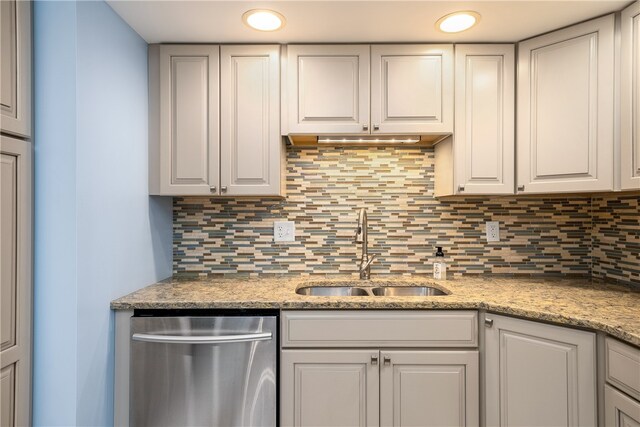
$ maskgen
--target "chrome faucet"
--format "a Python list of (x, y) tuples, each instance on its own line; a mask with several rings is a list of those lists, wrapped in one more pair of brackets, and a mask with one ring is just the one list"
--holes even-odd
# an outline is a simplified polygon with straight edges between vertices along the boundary
[(362, 243), (362, 250), (360, 263), (359, 267), (360, 279), (366, 280), (370, 279), (370, 267), (375, 258), (375, 255), (369, 257), (368, 252), (368, 236), (367, 225), (368, 227), (366, 210), (363, 207), (359, 212), (356, 232), (355, 237), (355, 243)]

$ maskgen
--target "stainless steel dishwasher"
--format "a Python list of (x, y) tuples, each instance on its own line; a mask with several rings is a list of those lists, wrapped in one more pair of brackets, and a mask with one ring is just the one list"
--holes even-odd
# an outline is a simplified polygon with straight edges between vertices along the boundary
[(133, 317), (131, 324), (131, 361), (130, 426), (277, 426), (277, 316), (228, 315), (216, 316)]

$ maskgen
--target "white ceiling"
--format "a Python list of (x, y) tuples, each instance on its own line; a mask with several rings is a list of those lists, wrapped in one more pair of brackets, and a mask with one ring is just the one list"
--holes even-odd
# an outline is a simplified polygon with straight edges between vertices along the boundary
[[(297, 1), (260, 1), (238, 0), (233, 1), (127, 0), (106, 0), (114, 10), (149, 43), (170, 42), (236, 42), (247, 43), (356, 42), (490, 42), (519, 41), (558, 28), (621, 9), (632, 1), (626, 0), (581, 0), (559, 1), (550, 0), (528, 1), (515, 0), (509, 1), (424, 1), (341, 1), (335, 0)], [(271, 33), (259, 32), (246, 27), (241, 20), (242, 13), (253, 8), (266, 8), (278, 11), (286, 17), (287, 23), (282, 30)], [(483, 15), (480, 23), (472, 29), (457, 35), (444, 34), (435, 29), (435, 21), (442, 16), (457, 10), (474, 10)]]

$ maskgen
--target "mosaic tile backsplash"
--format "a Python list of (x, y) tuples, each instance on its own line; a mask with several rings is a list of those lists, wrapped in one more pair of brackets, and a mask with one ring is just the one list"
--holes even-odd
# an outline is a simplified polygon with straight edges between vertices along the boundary
[[(368, 212), (370, 253), (378, 256), (372, 266), (372, 274), (431, 274), (436, 245), (444, 247), (452, 274), (518, 274), (595, 274), (629, 282), (640, 281), (639, 262), (640, 230), (637, 195), (623, 198), (593, 198), (589, 197), (547, 198), (484, 197), (459, 200), (439, 200), (434, 198), (434, 151), (430, 148), (305, 148), (287, 147), (287, 199), (244, 199), (174, 198), (174, 275), (203, 275), (237, 273), (260, 274), (357, 274), (359, 247), (353, 242), (358, 208), (366, 207)], [(274, 220), (292, 220), (296, 227), (296, 241), (291, 243), (273, 243), (273, 224)], [(500, 221), (500, 242), (486, 243), (484, 239), (485, 221)], [(591, 262), (594, 253), (602, 257), (602, 262)], [(624, 269), (617, 262), (624, 259)], [(595, 231), (603, 235), (594, 238)], [(625, 212), (617, 212), (622, 205)]]
[(592, 215), (593, 219), (592, 230), (592, 259), (593, 263), (592, 272), (593, 276), (601, 278), (608, 278), (640, 285), (640, 195), (621, 195), (619, 196), (594, 196), (592, 200)]

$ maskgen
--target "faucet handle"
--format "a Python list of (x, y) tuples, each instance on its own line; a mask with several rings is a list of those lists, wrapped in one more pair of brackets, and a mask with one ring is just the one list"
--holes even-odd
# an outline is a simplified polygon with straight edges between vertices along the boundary
[(368, 268), (372, 264), (376, 257), (376, 255), (374, 254), (369, 257), (367, 261), (361, 268), (361, 270), (364, 270)]

